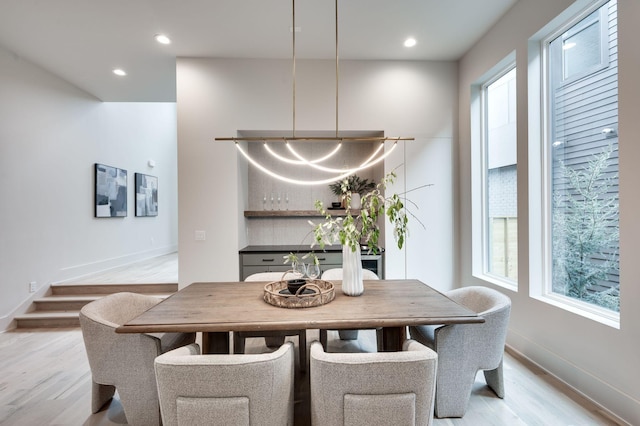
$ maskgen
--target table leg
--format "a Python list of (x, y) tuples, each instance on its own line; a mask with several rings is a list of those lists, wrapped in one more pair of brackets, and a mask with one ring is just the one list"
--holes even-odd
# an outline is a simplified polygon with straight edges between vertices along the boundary
[(319, 338), (324, 350), (327, 351), (328, 334), (326, 329), (320, 329), (319, 332)]
[(229, 354), (230, 350), (230, 345), (229, 332), (203, 332), (202, 347), (202, 354)]
[(403, 343), (406, 338), (406, 327), (384, 327), (382, 330), (382, 347), (383, 351), (391, 352), (398, 351), (402, 351), (402, 347)]

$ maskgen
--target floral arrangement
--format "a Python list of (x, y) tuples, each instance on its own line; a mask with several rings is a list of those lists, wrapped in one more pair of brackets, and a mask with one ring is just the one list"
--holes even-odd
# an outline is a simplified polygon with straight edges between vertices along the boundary
[(366, 178), (361, 178), (354, 174), (344, 179), (331, 184), (329, 186), (333, 194), (339, 196), (343, 196), (348, 193), (353, 193), (364, 194), (365, 192), (373, 190), (376, 186), (375, 182), (371, 182)]
[(386, 216), (393, 226), (395, 239), (399, 249), (403, 247), (408, 231), (407, 225), (408, 223), (407, 210), (403, 201), (409, 201), (395, 193), (389, 197), (385, 197), (384, 191), (388, 185), (393, 183), (397, 177), (395, 172), (390, 172), (378, 183), (373, 185), (368, 191), (363, 193), (361, 199), (361, 207), (357, 216), (352, 214), (351, 203), (352, 185), (347, 178), (340, 183), (342, 194), (345, 198), (345, 217), (333, 217), (324, 207), (322, 201), (316, 200), (315, 208), (325, 218), (322, 223), (316, 224), (309, 222), (313, 227), (314, 241), (312, 247), (317, 243), (322, 249), (327, 244), (339, 243), (344, 246), (349, 246), (354, 253), (361, 244), (365, 244), (372, 252), (377, 253), (380, 230), (378, 220)]

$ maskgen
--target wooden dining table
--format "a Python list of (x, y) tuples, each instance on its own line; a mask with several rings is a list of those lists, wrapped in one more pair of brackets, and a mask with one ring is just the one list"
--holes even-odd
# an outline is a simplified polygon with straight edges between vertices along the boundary
[(364, 281), (364, 294), (354, 297), (342, 294), (340, 281), (335, 281), (335, 299), (321, 306), (302, 308), (283, 308), (266, 303), (263, 298), (265, 282), (198, 282), (185, 287), (132, 320), (117, 328), (117, 333), (194, 332), (203, 332), (203, 353), (229, 353), (229, 332), (322, 329), (328, 330), (382, 328), (382, 349), (388, 351), (400, 351), (406, 335), (406, 326), (417, 325), (469, 323), (483, 323), (484, 318), (450, 299), (446, 295), (415, 279)]

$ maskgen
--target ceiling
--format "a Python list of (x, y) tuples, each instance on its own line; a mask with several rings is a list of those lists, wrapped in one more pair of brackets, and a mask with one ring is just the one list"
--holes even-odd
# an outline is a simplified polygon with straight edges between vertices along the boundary
[[(175, 57), (257, 58), (292, 58), (292, 0), (0, 0), (0, 44), (16, 55), (40, 66), (104, 101), (171, 102), (176, 100)], [(416, 60), (457, 60), (518, 0), (341, 0), (339, 4), (339, 59)], [(329, 0), (296, 0), (295, 5), (296, 26), (301, 29), (296, 35), (296, 58), (335, 59), (335, 19), (334, 2)], [(170, 45), (160, 45), (152, 38), (159, 33), (167, 34), (173, 41)], [(414, 48), (405, 48), (401, 43), (410, 35), (418, 41)], [(119, 77), (111, 73), (114, 68), (126, 69), (127, 76)]]

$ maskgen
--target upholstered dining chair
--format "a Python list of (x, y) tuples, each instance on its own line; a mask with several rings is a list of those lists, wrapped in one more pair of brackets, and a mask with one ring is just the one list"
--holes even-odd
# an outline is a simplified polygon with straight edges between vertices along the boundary
[(364, 353), (326, 353), (319, 342), (313, 342), (310, 351), (310, 381), (312, 425), (323, 426), (381, 426), (385, 425), (404, 426), (424, 426), (432, 424), (434, 398), (438, 357), (435, 352), (413, 340), (406, 340), (402, 352)]
[(254, 426), (293, 425), (294, 381), (294, 365), (293, 344), (288, 342), (274, 352), (261, 354), (221, 355), (201, 355), (197, 344), (189, 345), (164, 354), (156, 358), (155, 367), (163, 424), (165, 426), (190, 426), (194, 425), (223, 426), (255, 425)]
[[(322, 275), (322, 279), (329, 280), (341, 280), (343, 275), (343, 268), (332, 268), (324, 271)], [(364, 280), (377, 280), (380, 278), (373, 271), (363, 268), (362, 272)]]
[[(343, 268), (332, 268), (323, 272), (321, 278), (328, 281), (335, 280), (342, 280), (343, 274)], [(338, 330), (339, 338), (342, 340), (354, 340), (358, 339), (358, 330), (354, 329), (346, 329), (342, 330)], [(379, 278), (373, 271), (363, 268), (363, 280), (379, 280)], [(326, 345), (327, 335), (326, 337), (327, 330), (321, 330), (320, 340), (326, 349)], [(380, 333), (381, 333), (381, 329), (377, 329), (378, 335), (378, 342), (380, 346), (382, 341)]]
[(496, 395), (503, 399), (505, 394), (503, 375), (503, 357), (511, 306), (509, 297), (496, 290), (479, 286), (472, 286), (457, 289), (444, 293), (451, 299), (484, 317), (485, 322), (480, 324), (455, 324), (443, 326), (413, 326), (409, 327), (411, 337), (436, 351), (439, 357), (438, 366), (435, 411), (436, 417), (462, 417), (466, 412), (476, 374), (479, 370), (483, 370), (486, 382)]
[(115, 329), (157, 304), (162, 300), (153, 296), (124, 292), (105, 296), (86, 305), (80, 311), (79, 318), (92, 377), (92, 412), (96, 413), (113, 397), (116, 388), (129, 425), (160, 425), (160, 412), (154, 372), (154, 359), (162, 353), (195, 341), (195, 333), (129, 334), (116, 334)]
[[(245, 338), (264, 337), (266, 345), (271, 348), (275, 348), (279, 347), (284, 343), (285, 337), (294, 335), (298, 336), (299, 363), (302, 371), (306, 371), (307, 348), (306, 337), (306, 330), (282, 330), (278, 331), (248, 331), (234, 332), (233, 336), (234, 354), (242, 354), (245, 350)], [(278, 272), (263, 272), (252, 274), (245, 278), (245, 282), (266, 281), (277, 281), (284, 279), (291, 278), (288, 273)]]

